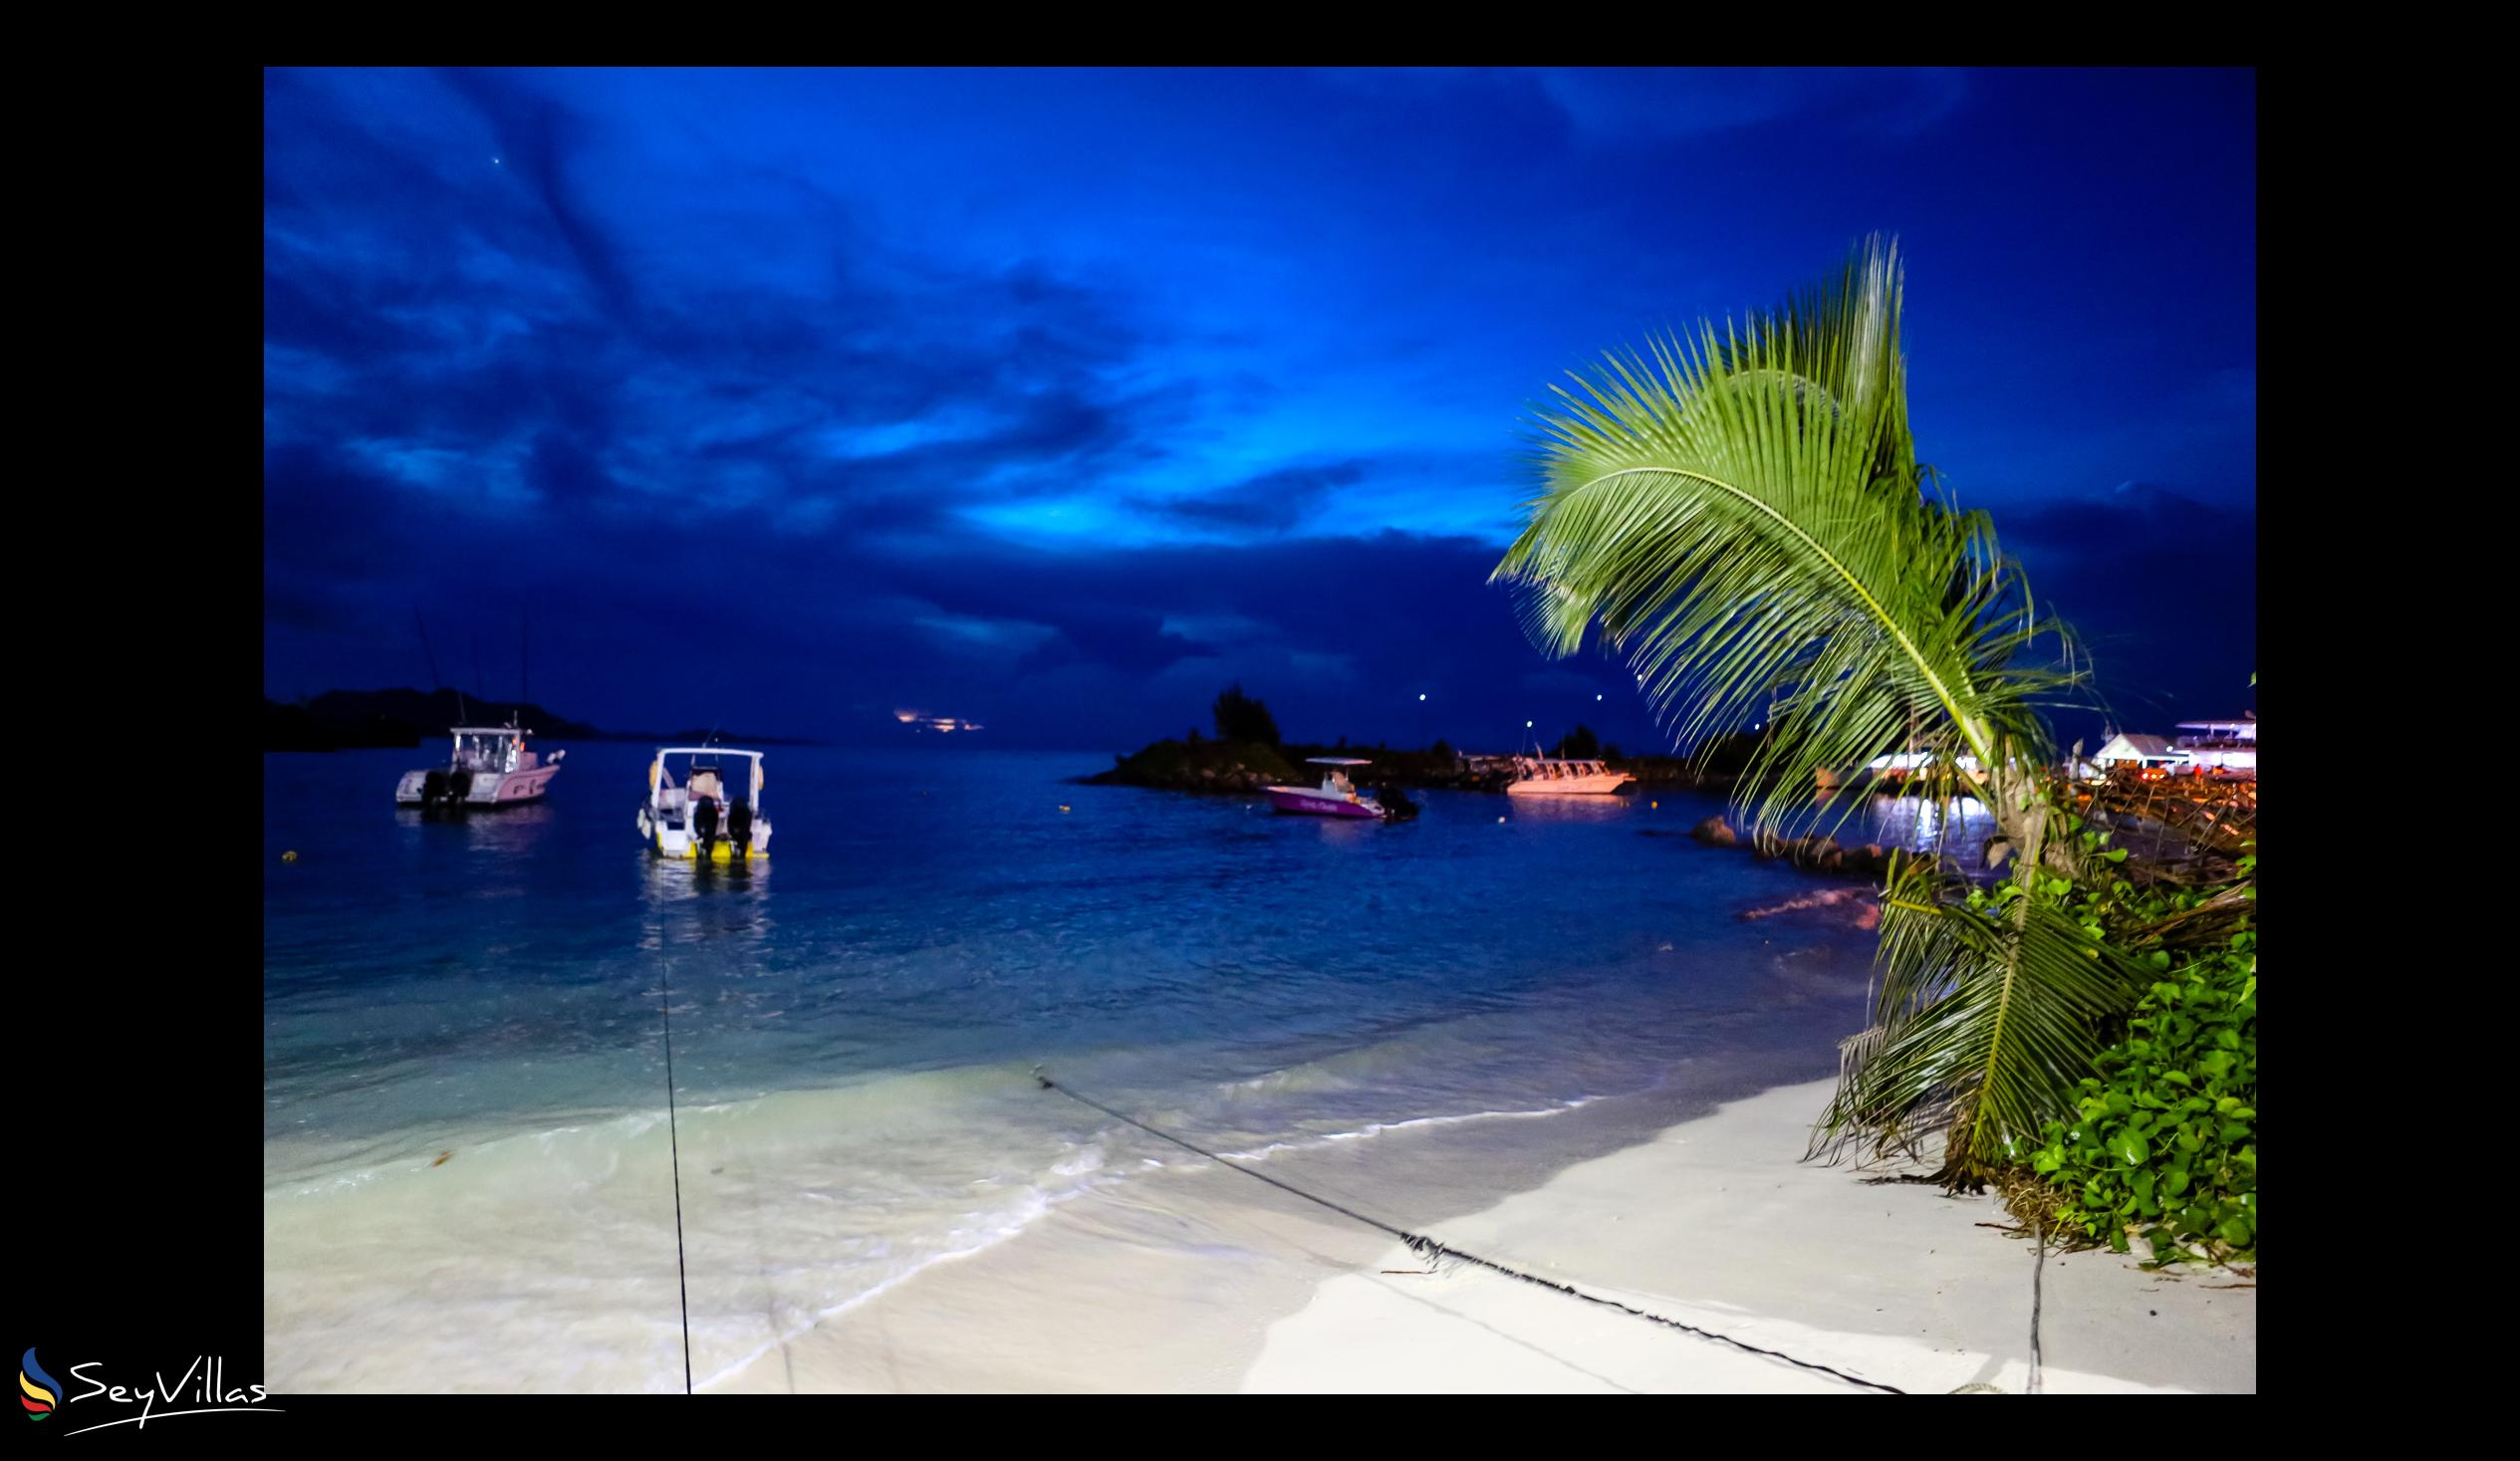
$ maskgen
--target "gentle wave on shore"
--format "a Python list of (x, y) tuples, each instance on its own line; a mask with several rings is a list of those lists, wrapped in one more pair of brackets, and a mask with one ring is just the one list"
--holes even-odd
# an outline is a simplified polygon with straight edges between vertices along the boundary
[[(648, 863), (629, 829), (637, 753), (594, 746), (550, 804), (497, 822), (434, 823), (379, 807), (395, 753), (273, 759), (268, 838), (302, 857), (271, 876), (266, 900), (268, 1366), (277, 1389), (679, 1389), (681, 1322), (661, 1011), (669, 987), (693, 1373), (705, 1381), (933, 1271), (1021, 1236), (1078, 1196), (1178, 1179), (1205, 1162), (1037, 1088), (1033, 1066), (1233, 1159), (1336, 1178), (1346, 1193), (1411, 1221), (1655, 1126), (1679, 1106), (1770, 1080), (1807, 1079), (1858, 1019), (1870, 941), (1848, 926), (1736, 916), (1810, 887), (1802, 873), (1637, 832), (1683, 830), (1715, 804), (1676, 796), (1551, 816), (1473, 794), (1430, 794), (1415, 824), (1338, 827), (1217, 800), (1059, 784), (1062, 758), (979, 754), (870, 758), (799, 750), (775, 756), (779, 850), (769, 866), (730, 873)], [(1443, 1149), (1440, 1170), (1405, 1153)]]

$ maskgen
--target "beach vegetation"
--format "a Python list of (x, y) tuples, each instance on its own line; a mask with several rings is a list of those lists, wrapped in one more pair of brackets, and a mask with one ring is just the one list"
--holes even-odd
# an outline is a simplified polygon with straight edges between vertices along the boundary
[(1492, 577), (1516, 589), (1525, 629), (1549, 653), (1569, 656), (1591, 645), (1623, 658), (1675, 741), (1741, 759), (1732, 799), (1757, 830), (1811, 816), (1852, 817), (1866, 792), (1846, 773), (1893, 750), (1926, 754), (1910, 786), (1937, 799), (1978, 798), (1995, 821), (2001, 873), (1991, 887), (1933, 861), (1895, 859), (1885, 885), (1871, 1023), (1844, 1045), (1839, 1090), (1816, 1127), (1814, 1151), (1864, 1145), (1876, 1156), (1910, 1154), (1928, 1132), (1943, 1136), (1938, 1181), (1971, 1189), (2018, 1170), (2051, 1123), (2076, 1121), (2106, 1053), (2160, 972), (2093, 913), (2092, 898), (2125, 880), (2126, 852), (2074, 816), (2044, 714), (2085, 692), (2089, 669), (2069, 628), (2037, 598), (1983, 510), (1963, 509), (1915, 452), (1899, 339), (1904, 286), (1895, 245), (1872, 238), (1821, 282), (1745, 319), (1655, 337), (1562, 385), (1538, 421), (1527, 521)]
[(2139, 1237), (2149, 1246), (2152, 1265), (2196, 1260), (2245, 1261), (2256, 1257), (2256, 947), (2253, 853), (2241, 857), (2237, 878), (2217, 888), (2139, 888), (2121, 877), (2093, 890), (2083, 899), (2086, 912), (2118, 941), (2140, 949), (2146, 987), (2077, 1090), (2071, 1115), (2048, 1121), (2022, 1152), (2036, 1181), (2005, 1184), (2007, 1203), (2026, 1224), (2071, 1246), (2104, 1246), (2125, 1253)]

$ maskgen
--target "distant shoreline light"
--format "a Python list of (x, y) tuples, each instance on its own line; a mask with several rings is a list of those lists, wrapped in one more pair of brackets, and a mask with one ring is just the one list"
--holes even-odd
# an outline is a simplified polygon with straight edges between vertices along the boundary
[(908, 709), (894, 709), (893, 714), (897, 722), (912, 727), (915, 732), (936, 731), (942, 733), (983, 730), (984, 726), (977, 721), (949, 716), (931, 716), (920, 710)]

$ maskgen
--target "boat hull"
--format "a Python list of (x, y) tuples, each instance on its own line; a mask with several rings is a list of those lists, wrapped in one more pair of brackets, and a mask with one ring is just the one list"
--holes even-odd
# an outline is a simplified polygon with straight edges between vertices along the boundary
[[(471, 783), (462, 796), (442, 804), (470, 808), (511, 806), (541, 800), (561, 767), (555, 764), (506, 773), (486, 772), (469, 773)], [(397, 786), (395, 797), (397, 807), (420, 807), (426, 805), (423, 793), (428, 771), (408, 771)]]
[(1353, 801), (1308, 790), (1271, 787), (1264, 791), (1276, 811), (1283, 814), (1318, 816), (1354, 820), (1382, 820), (1386, 814), (1378, 805), (1370, 802)]
[(1615, 796), (1622, 787), (1634, 781), (1634, 776), (1623, 773), (1609, 775), (1532, 781), (1519, 781), (1509, 784), (1506, 789), (1507, 795), (1519, 797)]
[[(637, 815), (637, 828), (650, 852), (666, 860), (702, 861), (698, 841), (687, 827), (660, 824), (642, 803)], [(748, 848), (740, 852), (722, 835), (713, 841), (706, 860), (723, 863), (739, 860), (765, 860), (772, 828), (766, 819), (757, 819), (751, 826)]]

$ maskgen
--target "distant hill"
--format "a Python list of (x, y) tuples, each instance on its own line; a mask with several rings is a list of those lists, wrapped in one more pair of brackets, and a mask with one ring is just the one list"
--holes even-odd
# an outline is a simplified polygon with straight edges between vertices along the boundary
[(505, 725), (513, 713), (523, 727), (551, 740), (619, 740), (691, 745), (714, 733), (718, 742), (739, 745), (795, 745), (816, 743), (798, 738), (742, 735), (723, 730), (694, 729), (674, 732), (609, 731), (561, 717), (538, 705), (483, 702), (448, 688), (430, 692), (402, 688), (372, 691), (329, 691), (298, 704), (263, 700), (262, 747), (265, 751), (324, 751), (385, 747), (415, 747), (444, 735), (453, 725)]

